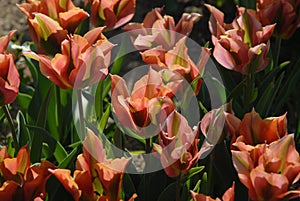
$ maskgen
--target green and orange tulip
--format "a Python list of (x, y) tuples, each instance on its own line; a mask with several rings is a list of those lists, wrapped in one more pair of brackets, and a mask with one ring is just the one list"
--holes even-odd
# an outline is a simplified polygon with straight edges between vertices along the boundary
[(298, 0), (256, 0), (257, 10), (257, 14), (259, 17), (263, 25), (267, 25), (276, 23), (275, 29), (273, 35), (280, 38), (284, 39), (288, 39), (292, 37), (296, 30), (300, 25), (300, 20), (299, 11), (300, 1)]
[(6, 105), (12, 103), (16, 98), (18, 94), (19, 90), (20, 80), (18, 71), (15, 65), (13, 55), (5, 52), (9, 43), (9, 42), (15, 33), (16, 31), (14, 30), (10, 32), (6, 36), (0, 37), (0, 106)]
[(25, 53), (25, 55), (39, 61), (40, 69), (43, 75), (49, 79), (58, 86), (63, 89), (71, 88), (80, 89), (98, 82), (106, 77), (108, 73), (108, 67), (110, 60), (110, 52), (113, 46), (102, 33), (103, 28), (99, 27), (91, 30), (83, 36), (78, 35), (76, 34), (69, 36), (69, 38), (62, 41), (61, 46), (61, 53), (57, 53), (52, 59), (45, 55), (37, 54), (30, 52)]
[(130, 21), (133, 17), (135, 12), (136, 4), (136, 0), (112, 0), (108, 1), (102, 0), (85, 0), (84, 3), (87, 8), (90, 12), (90, 22), (95, 26), (105, 26), (105, 29), (108, 30), (115, 29), (125, 24)]
[(255, 11), (250, 9), (246, 9), (242, 7), (237, 8), (237, 15), (231, 24), (226, 24), (224, 21), (224, 14), (216, 8), (210, 5), (206, 5), (211, 13), (209, 24), (209, 28), (212, 35), (212, 42), (214, 45), (213, 57), (223, 66), (228, 69), (236, 71), (246, 75), (261, 71), (266, 68), (269, 63), (267, 56), (270, 46), (269, 38), (270, 38), (275, 27), (275, 24), (263, 26)]

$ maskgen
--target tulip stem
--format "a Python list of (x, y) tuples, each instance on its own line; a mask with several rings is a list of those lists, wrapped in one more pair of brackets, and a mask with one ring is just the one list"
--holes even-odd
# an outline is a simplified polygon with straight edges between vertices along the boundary
[(275, 48), (274, 63), (274, 67), (277, 67), (279, 59), (280, 52), (281, 46), (281, 41), (282, 39), (278, 37), (276, 37), (275, 40)]
[(20, 147), (18, 143), (17, 136), (16, 134), (14, 125), (12, 117), (7, 106), (8, 105), (4, 105), (3, 107), (2, 105), (2, 109), (4, 113), (6, 118), (7, 118), (10, 128), (12, 135), (14, 146), (17, 152), (20, 148)]
[(182, 176), (181, 171), (177, 178), (176, 183), (177, 184), (176, 187), (176, 201), (180, 201), (181, 189), (181, 178)]
[(209, 162), (208, 177), (208, 184), (207, 182), (208, 188), (208, 193), (210, 196), (214, 196), (212, 195), (213, 193), (213, 170), (214, 160), (215, 150), (213, 150), (210, 156)]
[(244, 91), (245, 95), (244, 93), (244, 107), (245, 113), (249, 111), (250, 102), (252, 101), (252, 91), (253, 85), (252, 81), (253, 77), (252, 79), (252, 74), (250, 73), (246, 75), (245, 79), (246, 79)]
[(85, 136), (85, 131), (84, 126), (85, 128), (84, 124), (85, 126), (84, 119), (83, 110), (82, 97), (82, 93), (81, 89), (78, 89), (77, 92), (78, 105), (79, 113), (80, 129), (80, 136), (83, 136), (81, 135)]

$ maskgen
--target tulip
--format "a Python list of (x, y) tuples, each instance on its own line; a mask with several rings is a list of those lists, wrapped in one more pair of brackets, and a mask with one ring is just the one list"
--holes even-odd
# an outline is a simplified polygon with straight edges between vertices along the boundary
[(288, 0), (285, 1), (281, 0), (258, 0), (256, 1), (257, 7), (257, 14), (259, 17), (261, 22), (264, 26), (267, 25), (276, 23), (275, 29), (273, 35), (283, 39), (289, 39), (300, 25), (300, 16), (298, 15), (298, 11), (300, 3), (300, 1), (298, 0), (294, 1)]
[(200, 15), (195, 13), (188, 14), (184, 13), (176, 26), (173, 17), (169, 16), (161, 16), (162, 8), (156, 8), (147, 14), (142, 23), (131, 23), (125, 26), (124, 30), (128, 32), (132, 37), (134, 46), (140, 51), (143, 61), (158, 70), (167, 68), (181, 75), (190, 83), (194, 82), (194, 88), (195, 94), (199, 93), (203, 81), (200, 79), (203, 74), (205, 66), (210, 56), (210, 49), (202, 47), (202, 51), (198, 66), (190, 59), (186, 45), (187, 36), (191, 33), (194, 24), (200, 17)]
[(73, 35), (63, 41), (61, 45), (61, 53), (58, 53), (51, 59), (45, 55), (38, 55), (32, 52), (23, 53), (24, 55), (39, 61), (40, 69), (43, 75), (49, 79), (62, 89), (72, 88), (79, 89), (89, 86), (105, 78), (108, 73), (108, 67), (110, 59), (110, 52), (113, 46), (102, 33), (103, 28), (99, 27), (91, 30), (83, 36), (77, 35)]
[(16, 158), (9, 156), (7, 152), (5, 147), (0, 149), (0, 175), (5, 179), (4, 183), (0, 187), (0, 195), (1, 199), (6, 200), (13, 200), (13, 198), (20, 200), (43, 200), (47, 197), (46, 190), (46, 182), (50, 175), (47, 169), (53, 169), (56, 167), (48, 161), (42, 161), (40, 165), (30, 166), (30, 160), (29, 151), (27, 146), (20, 149)]
[(245, 114), (240, 124), (239, 130), (238, 132), (238, 136), (243, 136), (243, 139), (246, 144), (253, 145), (259, 144), (266, 143), (268, 144), (281, 138), (287, 135), (287, 123), (286, 114), (283, 115), (278, 117), (270, 117), (263, 119), (262, 120), (260, 116), (253, 108), (252, 112), (248, 113)]
[(232, 187), (231, 187), (226, 191), (222, 197), (222, 200), (218, 198), (214, 199), (209, 196), (208, 196), (201, 194), (196, 193), (192, 191), (190, 191), (193, 199), (193, 201), (234, 201), (234, 197), (235, 193), (234, 192), (235, 188), (235, 184), (233, 183)]
[(58, 0), (50, 1), (44, 0), (40, 1), (32, 0), (27, 0), (25, 3), (18, 5), (19, 9), (27, 16), (30, 34), (32, 39), (38, 47), (39, 52), (45, 52), (53, 54), (58, 53), (60, 44), (66, 38), (68, 33), (74, 33), (81, 22), (87, 18), (88, 14), (84, 10), (77, 7), (73, 4), (71, 0)]
[[(108, 159), (106, 157), (106, 152), (101, 141), (99, 139), (92, 131), (88, 129), (87, 131), (87, 135), (83, 143), (83, 153), (77, 157), (76, 166), (77, 167), (72, 178), (70, 170), (63, 169), (59, 169), (51, 170), (50, 171), (62, 184), (65, 188), (73, 197), (75, 201), (81, 200), (116, 201), (121, 201), (120, 196), (121, 187), (125, 169), (130, 159), (126, 158)], [(133, 201), (136, 196), (137, 195), (133, 195), (130, 201)]]
[(273, 32), (275, 25), (269, 25), (263, 26), (260, 21), (254, 10), (246, 9), (241, 7), (237, 9), (237, 15), (231, 24), (224, 23), (224, 14), (216, 8), (210, 5), (206, 5), (211, 13), (209, 24), (209, 28), (212, 35), (212, 42), (214, 45), (214, 49), (213, 54), (216, 60), (223, 66), (228, 69), (236, 71), (246, 75), (261, 71), (266, 68), (269, 62), (267, 55), (270, 45), (269, 39)]
[(204, 154), (205, 153), (210, 150), (210, 145), (206, 144), (198, 151), (198, 145), (199, 141), (198, 137), (199, 131), (199, 126), (194, 130), (191, 129), (186, 119), (176, 111), (174, 111), (167, 117), (165, 124), (161, 128), (158, 139), (159, 144), (154, 144), (154, 149), (160, 156), (161, 163), (163, 167), (166, 174), (170, 177), (176, 177), (182, 175), (187, 174), (189, 170), (193, 167)]
[(232, 158), (235, 169), (237, 170), (240, 181), (248, 188), (248, 194), (251, 200), (287, 200), (300, 197), (300, 187), (295, 187), (297, 188), (291, 191), (291, 187), (299, 181), (300, 175), (300, 157), (295, 147), (294, 139), (294, 135), (290, 134), (285, 136), (282, 138), (269, 144), (259, 144), (255, 146), (247, 145), (239, 137), (234, 145), (239, 149), (236, 151), (232, 150)]
[(10, 32), (9, 33), (9, 34), (0, 38), (0, 106), (3, 106), (12, 103), (16, 98), (18, 94), (20, 82), (19, 74), (14, 62), (14, 59), (12, 55), (5, 52), (10, 41), (16, 31), (14, 30)]
[(115, 29), (125, 24), (130, 21), (133, 17), (135, 12), (136, 4), (136, 0), (115, 0), (111, 1), (97, 0), (84, 0), (84, 4), (90, 12), (90, 22), (95, 26), (105, 26), (107, 31), (108, 30)]
[(238, 132), (240, 125), (241, 120), (235, 116), (233, 111), (231, 107), (231, 103), (223, 105), (220, 108), (214, 109), (205, 114), (203, 118), (201, 120), (200, 126), (203, 134), (209, 142), (215, 145), (221, 142), (227, 137), (231, 137), (235, 136)]
[(167, 15), (163, 17), (161, 14), (163, 10), (162, 8), (156, 8), (149, 12), (148, 12), (143, 21), (143, 23), (130, 23), (124, 27), (124, 30), (132, 36), (134, 40), (134, 44), (137, 48), (137, 49), (141, 51), (149, 49), (154, 47), (161, 46), (165, 50), (169, 50), (173, 48), (180, 38), (187, 36), (192, 32), (193, 25), (200, 17), (200, 15), (196, 13), (192, 13), (190, 14), (184, 13), (179, 21), (176, 26), (173, 17)]
[(175, 108), (172, 99), (175, 95), (181, 82), (180, 78), (174, 74), (167, 71), (163, 71), (157, 72), (150, 68), (149, 73), (138, 80), (135, 84), (131, 94), (130, 93), (124, 80), (120, 77), (116, 75), (111, 75), (112, 85), (111, 93), (112, 95), (112, 104), (116, 118), (116, 119), (121, 126), (143, 136), (147, 136), (157, 134), (159, 122), (163, 122), (167, 117)]

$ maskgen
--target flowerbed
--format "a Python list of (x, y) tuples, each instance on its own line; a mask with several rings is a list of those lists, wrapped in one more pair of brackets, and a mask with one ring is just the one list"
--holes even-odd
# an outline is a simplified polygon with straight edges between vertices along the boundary
[[(10, 134), (0, 146), (0, 200), (90, 200), (107, 201), (130, 200), (152, 201), (221, 200), (225, 201), (242, 200), (298, 200), (300, 196), (300, 161), (299, 150), (300, 144), (299, 103), (296, 91), (300, 75), (299, 62), (293, 59), (283, 62), (279, 59), (282, 40), (290, 40), (300, 23), (299, 1), (263, 1), (239, 2), (232, 22), (225, 22), (224, 13), (210, 3), (202, 5), (210, 14), (208, 25), (212, 38), (206, 41), (194, 39), (190, 35), (201, 17), (200, 13), (183, 13), (177, 22), (171, 15), (164, 14), (168, 7), (154, 8), (145, 15), (142, 22), (132, 22), (136, 7), (136, 0), (117, 0), (111, 1), (85, 0), (80, 8), (68, 0), (29, 0), (17, 6), (26, 16), (32, 41), (20, 44), (14, 39), (17, 29), (0, 38), (0, 102), (2, 109), (0, 116), (3, 125), (9, 126)], [(138, 53), (137, 67), (129, 68), (124, 61), (133, 58), (131, 53)], [(25, 76), (21, 64), (29, 71), (30, 76)], [(289, 124), (288, 117), (293, 119)]]

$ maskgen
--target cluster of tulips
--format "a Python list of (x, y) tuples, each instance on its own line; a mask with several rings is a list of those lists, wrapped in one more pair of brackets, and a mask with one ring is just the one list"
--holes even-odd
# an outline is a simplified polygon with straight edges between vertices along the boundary
[[(202, 16), (197, 13), (183, 13), (177, 23), (172, 16), (163, 14), (164, 8), (154, 8), (148, 12), (141, 23), (130, 22), (136, 11), (136, 0), (84, 0), (82, 8), (74, 5), (71, 0), (28, 0), (17, 7), (26, 15), (32, 41), (30, 45), (17, 45), (12, 42), (16, 29), (0, 38), (0, 104), (3, 111), (0, 116), (1, 120), (5, 117), (10, 128), (11, 138), (0, 146), (0, 200), (74, 200), (78, 201), (165, 200), (187, 201), (218, 200), (229, 201), (246, 199), (255, 201), (296, 200), (300, 198), (300, 158), (298, 150), (300, 142), (299, 124), (294, 134), (288, 132), (287, 113), (282, 114), (282, 109), (271, 111), (278, 94), (284, 97), (285, 88), (280, 91), (280, 84), (289, 87), (300, 77), (297, 68), (292, 70), (290, 81), (284, 79), (286, 64), (279, 65), (280, 41), (290, 39), (300, 24), (299, 9), (300, 0), (256, 0), (256, 10), (237, 6), (236, 15), (231, 23), (224, 23), (224, 14), (211, 4), (202, 5), (211, 13), (208, 25), (211, 35), (211, 43), (203, 46), (195, 62), (187, 44), (195, 24)], [(138, 77), (133, 85), (119, 74), (118, 65), (126, 71), (126, 67), (112, 60), (112, 52), (118, 44), (111, 43), (105, 34), (117, 30), (127, 33), (143, 64), (148, 65), (146, 74)], [(144, 160), (146, 172), (127, 173), (129, 166), (134, 166), (136, 152), (156, 158), (160, 170), (151, 171), (151, 164)], [(225, 80), (212, 82), (214, 87), (207, 90), (206, 76), (214, 76), (206, 73), (211, 57)], [(209, 108), (207, 95), (220, 89), (224, 89), (226, 97), (220, 97), (222, 103), (216, 108)], [(26, 63), (32, 77), (25, 79), (18, 64), (19, 59)], [(124, 145), (129, 138), (135, 138), (137, 150), (130, 150)], [(80, 117), (72, 117), (72, 101), (75, 97)], [(199, 120), (188, 114), (192, 109), (204, 116)], [(237, 80), (234, 87), (226, 86), (228, 76)], [(94, 107), (95, 114), (87, 117), (85, 107)], [(272, 37), (276, 38), (277, 49), (271, 52)], [(87, 88), (96, 88), (96, 96), (91, 98)], [(196, 99), (197, 108), (188, 109), (192, 104), (190, 99)], [(110, 147), (118, 145), (123, 154), (116, 152)], [(17, 115), (10, 115), (11, 108), (18, 110)], [(257, 84), (258, 79), (262, 82), (264, 86)], [(187, 97), (188, 92), (192, 94), (193, 98)], [(228, 177), (221, 174), (228, 171)], [(84, 97), (89, 103), (83, 104)], [(294, 117), (299, 118), (299, 111)]]

